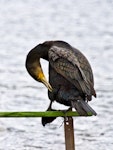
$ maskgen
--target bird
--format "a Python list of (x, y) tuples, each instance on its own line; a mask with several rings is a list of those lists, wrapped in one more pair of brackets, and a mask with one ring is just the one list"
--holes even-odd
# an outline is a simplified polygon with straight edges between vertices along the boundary
[[(92, 100), (92, 96), (96, 97), (96, 92), (94, 88), (94, 78), (92, 69), (90, 64), (88, 60), (82, 52), (76, 48), (75, 48), (68, 43), (64, 41), (60, 40), (52, 41), (53, 40), (50, 41), (46, 41), (42, 43), (40, 43), (32, 49), (31, 49), (27, 55), (25, 65), (28, 72), (31, 76), (33, 78), (37, 81), (42, 83), (47, 87), (48, 91), (48, 96), (50, 100), (50, 102), (49, 106), (47, 110), (53, 110), (52, 107), (53, 102), (55, 101), (66, 106), (68, 106), (72, 109), (73, 107), (77, 111), (80, 116), (88, 116), (89, 111), (90, 113), (91, 111), (92, 115), (97, 115), (97, 114), (94, 109), (90, 106), (89, 106), (88, 102)], [(47, 81), (47, 80), (43, 72), (43, 71), (40, 60), (41, 58), (47, 60), (49, 63), (49, 81)], [(42, 124), (44, 127), (47, 123), (51, 123), (55, 118), (50, 117), (46, 118), (47, 117), (42, 117)]]

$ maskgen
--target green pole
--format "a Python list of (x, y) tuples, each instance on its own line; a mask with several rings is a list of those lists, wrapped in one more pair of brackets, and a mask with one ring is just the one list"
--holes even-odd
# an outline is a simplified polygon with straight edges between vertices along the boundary
[[(37, 112), (33, 111), (35, 112), (0, 112), (0, 117), (66, 117), (67, 115), (67, 117), (71, 116), (80, 117), (78, 113), (73, 111), (66, 111), (68, 112), (60, 111), (49, 111), (41, 112)], [(88, 116), (92, 116), (92, 113), (89, 112)]]

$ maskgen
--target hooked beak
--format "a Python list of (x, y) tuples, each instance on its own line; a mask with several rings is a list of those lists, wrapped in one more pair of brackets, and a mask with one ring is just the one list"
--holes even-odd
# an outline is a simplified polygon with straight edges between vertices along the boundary
[(53, 90), (52, 86), (50, 84), (46, 79), (47, 78), (43, 78), (42, 81), (43, 84), (47, 87), (50, 92), (54, 91)]

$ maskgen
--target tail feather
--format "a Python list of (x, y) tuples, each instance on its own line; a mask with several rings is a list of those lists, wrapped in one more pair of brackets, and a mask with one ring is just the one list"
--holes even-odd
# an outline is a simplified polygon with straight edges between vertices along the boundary
[(72, 101), (71, 103), (73, 108), (75, 108), (78, 113), (82, 116), (88, 116), (89, 111), (90, 112), (94, 115), (96, 116), (98, 114), (92, 109), (94, 108), (91, 108), (88, 104), (88, 103), (83, 100), (79, 100), (77, 101)]

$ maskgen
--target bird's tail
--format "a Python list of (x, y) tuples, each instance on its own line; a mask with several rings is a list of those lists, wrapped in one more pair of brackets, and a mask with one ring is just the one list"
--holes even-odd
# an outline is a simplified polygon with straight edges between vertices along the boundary
[(98, 114), (92, 109), (94, 108), (91, 108), (88, 104), (88, 103), (83, 100), (76, 100), (78, 101), (73, 101), (71, 102), (72, 106), (72, 108), (75, 108), (76, 110), (79, 114), (79, 115), (84, 116), (88, 116), (88, 113), (93, 113), (91, 114), (96, 116)]

